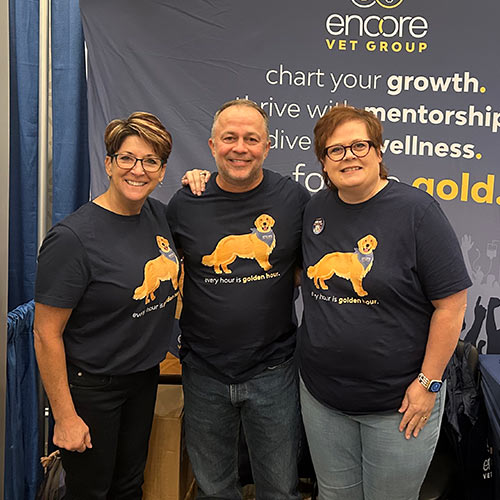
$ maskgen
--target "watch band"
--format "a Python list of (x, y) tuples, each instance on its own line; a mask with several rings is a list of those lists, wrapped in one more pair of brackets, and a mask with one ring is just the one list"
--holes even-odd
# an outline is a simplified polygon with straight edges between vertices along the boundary
[[(424, 373), (420, 372), (418, 376), (418, 380), (421, 385), (428, 391), (435, 392), (439, 391), (440, 388), (442, 384), (442, 380), (431, 380), (424, 375)], [(436, 386), (437, 390), (438, 391), (434, 390), (431, 391), (431, 386), (434, 386), (432, 385)]]
[(428, 379), (421, 371), (418, 376), (418, 380), (423, 387), (424, 387), (427, 391), (430, 385), (430, 379)]

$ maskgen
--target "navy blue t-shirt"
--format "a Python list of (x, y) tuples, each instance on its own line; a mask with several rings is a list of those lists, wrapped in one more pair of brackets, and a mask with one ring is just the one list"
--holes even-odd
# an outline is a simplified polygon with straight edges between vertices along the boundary
[(175, 194), (168, 207), (168, 219), (177, 247), (183, 252), (185, 272), (182, 315), (180, 322), (182, 337), (180, 354), (182, 362), (226, 383), (238, 383), (249, 379), (269, 366), (281, 363), (293, 355), (295, 344), (296, 325), (293, 319), (294, 270), (300, 262), (300, 243), (303, 211), (310, 194), (293, 180), (264, 169), (264, 178), (259, 186), (245, 193), (230, 193), (219, 188), (213, 174), (202, 197), (192, 195), (189, 189), (183, 188)]
[(35, 301), (50, 306), (73, 309), (63, 335), (67, 361), (93, 374), (121, 375), (146, 370), (156, 365), (165, 357), (170, 341), (178, 292), (179, 263), (166, 217), (166, 205), (151, 198), (145, 202), (140, 214), (129, 216), (119, 215), (90, 202), (57, 224), (48, 233), (39, 253), (35, 295)]
[(419, 373), (424, 356), (431, 316), (434, 310), (431, 301), (452, 295), (471, 285), (456, 236), (439, 205), (432, 197), (420, 190), (391, 180), (388, 185), (368, 201), (357, 204), (343, 203), (336, 192), (325, 190), (314, 196), (305, 210), (303, 232), (304, 270), (302, 280), (304, 303), (303, 323), (299, 332), (299, 359), (301, 375), (308, 389), (314, 397), (327, 406), (350, 413), (366, 413), (396, 410), (400, 405), (406, 389)]

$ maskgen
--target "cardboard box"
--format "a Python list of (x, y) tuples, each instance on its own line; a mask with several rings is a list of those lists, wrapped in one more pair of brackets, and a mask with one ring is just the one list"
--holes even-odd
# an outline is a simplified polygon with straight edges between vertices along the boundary
[(195, 491), (195, 485), (193, 473), (188, 457), (183, 437), (182, 427), (183, 421), (183, 394), (181, 385), (159, 385), (152, 429), (149, 446), (149, 452), (145, 472), (143, 491), (143, 500), (189, 500), (194, 499)]
[(160, 364), (160, 374), (165, 375), (182, 375), (182, 367), (180, 362), (178, 358), (173, 355), (169, 352), (166, 356), (164, 360)]

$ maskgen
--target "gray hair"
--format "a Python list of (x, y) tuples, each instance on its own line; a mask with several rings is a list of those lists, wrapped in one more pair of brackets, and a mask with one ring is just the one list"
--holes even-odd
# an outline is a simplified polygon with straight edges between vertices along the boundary
[(211, 131), (211, 137), (214, 138), (214, 132), (217, 120), (222, 112), (226, 109), (233, 106), (246, 106), (254, 109), (258, 111), (264, 119), (265, 127), (267, 138), (269, 138), (269, 118), (266, 112), (255, 102), (251, 100), (247, 99), (234, 99), (223, 104), (217, 111), (214, 116)]

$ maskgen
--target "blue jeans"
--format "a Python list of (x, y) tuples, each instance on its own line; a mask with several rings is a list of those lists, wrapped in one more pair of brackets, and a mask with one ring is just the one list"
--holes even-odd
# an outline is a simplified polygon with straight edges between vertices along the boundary
[(256, 487), (256, 498), (260, 500), (297, 500), (301, 498), (297, 490), (298, 479), (297, 464), (300, 429), (297, 370), (294, 360), (290, 359), (284, 363), (267, 369), (246, 382), (237, 384), (225, 384), (183, 364), (183, 377), (186, 445), (198, 486), (198, 499), (241, 500), (241, 489), (238, 476), (238, 446), (241, 425), (247, 441), (252, 471)]
[(417, 438), (406, 439), (398, 428), (402, 415), (397, 412), (389, 414), (348, 415), (328, 408), (315, 399), (300, 379), (300, 392), (302, 413), (308, 442), (318, 482), (320, 500), (418, 500), (419, 492), (436, 447), (444, 410), (445, 394), (445, 384), (437, 396), (435, 405), (427, 423)]

